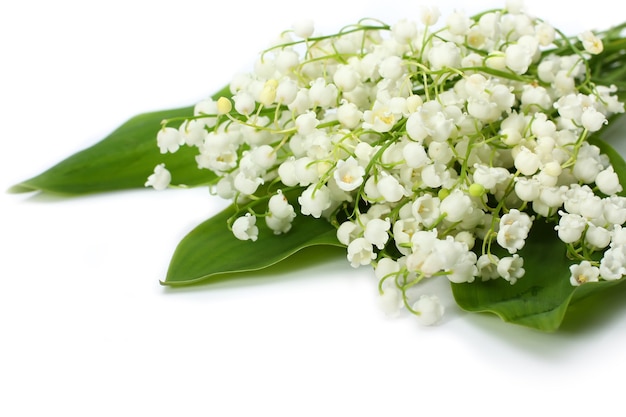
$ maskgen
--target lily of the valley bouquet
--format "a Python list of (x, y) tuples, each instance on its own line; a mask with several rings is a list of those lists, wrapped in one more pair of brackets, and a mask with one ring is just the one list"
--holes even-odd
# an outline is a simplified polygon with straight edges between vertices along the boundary
[(302, 21), (283, 33), (278, 42), (260, 54), (251, 73), (236, 75), (224, 90), (190, 108), (150, 113), (133, 118), (105, 140), (12, 189), (80, 193), (148, 185), (157, 189), (208, 184), (213, 193), (233, 202), (228, 209), (197, 227), (179, 244), (163, 284), (175, 286), (203, 282), (269, 266), (306, 247), (321, 245), (345, 246), (345, 256), (352, 267), (371, 267), (378, 282), (382, 308), (391, 315), (405, 309), (426, 324), (437, 323), (444, 311), (436, 295), (422, 292), (421, 281), (449, 279), (456, 302), (467, 311), (491, 311), (508, 321), (548, 331), (557, 329), (571, 303), (621, 282), (626, 270), (626, 207), (626, 163), (601, 138), (604, 127), (625, 109), (621, 103), (626, 46), (619, 27), (600, 33), (585, 31), (569, 37), (510, 2), (505, 9), (487, 11), (471, 17), (459, 11), (442, 17), (435, 8), (425, 8), (420, 16), (390, 24), (367, 18), (330, 35), (316, 35), (312, 23)]

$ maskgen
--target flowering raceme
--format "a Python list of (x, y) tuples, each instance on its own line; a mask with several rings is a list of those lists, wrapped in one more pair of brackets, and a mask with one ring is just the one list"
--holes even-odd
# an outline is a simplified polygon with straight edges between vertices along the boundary
[[(314, 26), (307, 21), (282, 34), (281, 40), (261, 54), (251, 73), (237, 75), (230, 84), (231, 96), (197, 103), (195, 114), (175, 130), (165, 121), (157, 139), (161, 153), (174, 152), (181, 146), (197, 147), (197, 168), (213, 170), (218, 177), (212, 190), (236, 203), (240, 211), (228, 223), (238, 240), (262, 240), (255, 222), (262, 218), (275, 234), (290, 233), (295, 216), (322, 218), (337, 226), (337, 240), (347, 248), (347, 257), (352, 266), (373, 265), (386, 312), (393, 314), (401, 307), (421, 317), (425, 325), (437, 322), (444, 311), (437, 297), (409, 291), (421, 281), (439, 276), (456, 283), (501, 279), (513, 284), (524, 276), (524, 259), (520, 254), (537, 220), (551, 222), (575, 263), (571, 267), (571, 285), (620, 278), (626, 271), (626, 243), (620, 226), (626, 219), (626, 200), (616, 194), (623, 190), (615, 170), (600, 149), (587, 141), (590, 134), (601, 129), (612, 114), (624, 112), (614, 87), (590, 83), (587, 59), (603, 50), (602, 40), (589, 31), (580, 35), (581, 46), (576, 47), (551, 26), (516, 9), (490, 11), (473, 18), (456, 11), (445, 19), (432, 7), (416, 22), (404, 19), (391, 26), (372, 20), (363, 20), (330, 36), (313, 36)], [(161, 164), (146, 184), (165, 189), (171, 178)]]

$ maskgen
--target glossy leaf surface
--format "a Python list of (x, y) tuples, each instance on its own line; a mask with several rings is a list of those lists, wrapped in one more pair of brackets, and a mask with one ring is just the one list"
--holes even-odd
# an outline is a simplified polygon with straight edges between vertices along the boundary
[[(193, 106), (141, 114), (130, 119), (109, 135), (98, 143), (71, 156), (42, 173), (34, 177), (13, 186), (9, 191), (15, 193), (37, 191), (42, 191), (63, 194), (84, 194), (135, 188), (143, 188), (147, 178), (158, 164), (165, 163), (166, 167), (172, 174), (172, 184), (194, 186), (208, 183), (215, 178), (215, 174), (207, 170), (199, 170), (194, 158), (197, 153), (196, 149), (183, 146), (174, 154), (161, 154), (157, 145), (156, 136), (163, 120), (193, 116)], [(230, 95), (227, 87), (213, 95), (214, 99)], [(177, 127), (181, 123), (171, 123), (170, 126)]]
[(336, 229), (325, 220), (302, 215), (298, 215), (293, 222), (292, 229), (286, 234), (274, 235), (261, 217), (257, 222), (259, 237), (257, 242), (238, 240), (227, 227), (227, 221), (234, 213), (234, 209), (230, 207), (199, 225), (186, 236), (178, 245), (172, 258), (164, 285), (177, 286), (222, 280), (228, 274), (258, 270), (271, 266), (285, 259), (304, 248), (315, 246), (341, 246), (336, 237)]
[[(484, 282), (477, 281), (469, 284), (452, 284), (453, 294), (459, 306), (467, 311), (478, 312), (487, 312), (495, 314), (505, 321), (545, 331), (554, 331), (560, 326), (571, 303), (621, 283), (623, 280), (588, 283), (578, 287), (571, 286), (569, 266), (575, 262), (567, 258), (565, 244), (559, 240), (553, 224), (540, 220), (536, 220), (524, 247), (518, 254), (524, 258), (525, 275), (513, 285), (502, 279)], [(626, 177), (626, 164), (620, 155), (607, 144), (596, 138), (593, 143), (601, 147), (602, 152), (608, 155), (622, 183)], [(507, 256), (507, 253), (495, 253), (499, 256)]]

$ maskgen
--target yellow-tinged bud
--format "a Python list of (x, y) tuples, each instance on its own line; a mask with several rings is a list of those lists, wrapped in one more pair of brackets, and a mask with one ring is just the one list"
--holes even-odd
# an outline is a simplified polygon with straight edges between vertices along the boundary
[(229, 113), (232, 109), (232, 105), (231, 101), (227, 98), (222, 96), (217, 101), (217, 113), (221, 115)]
[(259, 102), (265, 106), (270, 106), (274, 101), (276, 97), (276, 89), (278, 85), (278, 81), (274, 79), (271, 79), (266, 81), (262, 90), (259, 98)]

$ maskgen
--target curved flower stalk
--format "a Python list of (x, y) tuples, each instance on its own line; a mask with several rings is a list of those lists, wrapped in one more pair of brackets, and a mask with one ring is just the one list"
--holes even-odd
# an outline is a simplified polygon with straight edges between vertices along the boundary
[[(420, 281), (442, 275), (454, 283), (506, 279), (511, 285), (524, 277), (524, 258), (519, 255), (536, 221), (552, 223), (572, 262), (570, 282), (574, 287), (591, 281), (620, 279), (626, 271), (626, 238), (621, 226), (626, 220), (626, 199), (619, 195), (623, 187), (609, 159), (587, 139), (605, 126), (612, 115), (624, 112), (615, 84), (599, 84), (597, 78), (614, 81), (595, 57), (606, 49), (601, 37), (588, 31), (570, 39), (546, 23), (516, 10), (493, 10), (469, 17), (458, 11), (444, 18), (434, 9), (427, 9), (419, 21), (401, 20), (391, 26), (375, 20), (362, 20), (330, 36), (312, 36), (312, 26), (303, 24), (283, 33), (281, 41), (261, 54), (251, 73), (236, 75), (229, 85), (232, 98), (209, 99), (196, 104), (193, 117), (185, 118), (179, 128), (169, 127), (174, 120), (165, 120), (156, 140), (162, 153), (175, 152), (182, 146), (195, 147), (197, 168), (210, 170), (218, 176), (211, 189), (219, 196), (235, 201), (239, 212), (228, 221), (236, 238), (263, 241), (255, 222), (262, 221), (276, 234), (289, 233), (295, 216), (322, 217), (337, 227), (337, 240), (345, 245), (351, 266), (373, 265), (388, 313), (404, 307), (428, 324), (436, 323), (443, 312), (437, 298), (413, 290)], [(159, 164), (147, 184), (161, 189), (169, 178), (166, 168)], [(285, 192), (295, 192), (298, 198), (287, 200)]]

